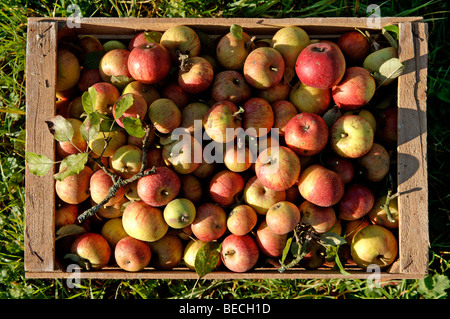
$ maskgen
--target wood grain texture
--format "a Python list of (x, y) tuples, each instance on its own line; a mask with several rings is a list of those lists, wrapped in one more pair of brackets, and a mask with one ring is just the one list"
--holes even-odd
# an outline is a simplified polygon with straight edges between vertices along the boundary
[(399, 24), (400, 37), (399, 58), (405, 65), (405, 71), (398, 81), (398, 164), (398, 191), (400, 195), (398, 199), (398, 206), (400, 214), (399, 239), (399, 271), (403, 273), (426, 274), (428, 267), (428, 251), (429, 241), (428, 218), (428, 192), (427, 169), (427, 130), (426, 107), (427, 72), (427, 56), (428, 52), (427, 43), (427, 25), (423, 23), (412, 23), (408, 22)]
[[(45, 121), (54, 116), (55, 110), (56, 62), (56, 22), (36, 22), (30, 21), (28, 27), (26, 73), (26, 152), (34, 152), (55, 160), (55, 145), (54, 138), (49, 132)], [(45, 176), (39, 177), (31, 174), (27, 168), (25, 174), (25, 237), (24, 258), (26, 271), (53, 271), (55, 255), (54, 234), (55, 228), (54, 220), (55, 202), (54, 179), (54, 167)]]

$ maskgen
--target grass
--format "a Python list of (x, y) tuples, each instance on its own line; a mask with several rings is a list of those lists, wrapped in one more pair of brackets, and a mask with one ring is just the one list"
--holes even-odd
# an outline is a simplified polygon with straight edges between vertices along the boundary
[(84, 0), (73, 1), (59, 0), (54, 2), (47, 0), (0, 0), (0, 7), (0, 230), (0, 298), (57, 299), (83, 299), (210, 298), (217, 299), (240, 298), (278, 298), (301, 299), (309, 298), (352, 299), (380, 298), (391, 299), (448, 298), (450, 241), (449, 236), (450, 198), (449, 179), (450, 129), (443, 119), (449, 118), (450, 89), (448, 10), (448, 3), (434, 0), (428, 1), (380, 1), (381, 16), (423, 16), (429, 24), (428, 113), (428, 134), (430, 249), (429, 275), (423, 280), (404, 280), (386, 283), (380, 288), (371, 289), (364, 280), (202, 280), (197, 283), (193, 280), (82, 280), (80, 288), (70, 289), (63, 280), (31, 280), (25, 278), (23, 267), (24, 201), (25, 81), (26, 18), (32, 16), (67, 16), (72, 13), (65, 10), (72, 3), (78, 5), (83, 16), (190, 17), (278, 17), (351, 16), (364, 17), (369, 15), (367, 2), (321, 0), (315, 1), (273, 0), (266, 1), (244, 0), (229, 2), (221, 0), (154, 1)]

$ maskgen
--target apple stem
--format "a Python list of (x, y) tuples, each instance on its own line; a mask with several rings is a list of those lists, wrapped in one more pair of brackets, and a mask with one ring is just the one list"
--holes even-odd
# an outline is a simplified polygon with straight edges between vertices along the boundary
[(393, 217), (389, 207), (390, 201), (394, 199), (400, 195), (398, 192), (392, 195), (391, 196), (392, 191), (390, 190), (389, 189), (386, 198), (386, 200), (384, 204), (380, 206), (385, 212), (389, 221), (392, 222), (394, 222), (395, 221)]
[(347, 133), (341, 133), (341, 138), (345, 138), (349, 136), (348, 135)]
[(189, 58), (190, 57), (188, 53), (184, 54), (179, 50), (177, 50), (176, 53), (180, 62), (180, 69), (183, 71), (187, 71), (187, 66), (186, 62)]

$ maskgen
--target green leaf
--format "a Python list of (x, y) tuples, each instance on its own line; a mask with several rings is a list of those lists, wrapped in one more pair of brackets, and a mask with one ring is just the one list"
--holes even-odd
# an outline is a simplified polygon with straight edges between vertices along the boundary
[(115, 112), (115, 118), (119, 118), (122, 117), (123, 113), (127, 110), (133, 105), (134, 101), (133, 95), (131, 94), (126, 94), (117, 102)]
[(380, 86), (387, 82), (387, 81), (392, 80), (400, 76), (403, 72), (405, 68), (404, 64), (400, 62), (401, 61), (397, 58), (391, 58), (385, 62), (380, 66), (379, 71), (374, 74), (375, 79), (376, 79)]
[(125, 117), (121, 120), (127, 133), (132, 136), (140, 138), (144, 137), (145, 133), (142, 122), (139, 118), (129, 117)]
[(442, 298), (446, 298), (447, 294), (446, 290), (450, 289), (450, 279), (445, 275), (435, 274), (437, 275), (428, 275), (423, 279), (419, 281), (418, 292), (424, 297), (428, 299)]
[(55, 163), (47, 157), (43, 155), (39, 155), (35, 153), (31, 152), (27, 152), (26, 155), (26, 161), (28, 165), (28, 167), (31, 173), (38, 176), (44, 176)]
[(66, 177), (77, 174), (83, 170), (88, 160), (88, 153), (79, 153), (70, 155), (63, 159), (62, 163), (61, 163), (59, 172), (56, 174), (54, 176), (56, 180), (61, 181), (65, 179)]
[(213, 271), (217, 266), (220, 257), (220, 253), (221, 243), (217, 242), (206, 242), (198, 251), (196, 255), (194, 266), (196, 271), (200, 278)]
[(102, 58), (104, 54), (104, 52), (100, 51), (94, 51), (87, 53), (84, 59), (83, 66), (84, 67), (87, 69), (99, 69), (99, 65)]
[(288, 254), (289, 254), (291, 245), (294, 238), (295, 237), (290, 237), (286, 242), (285, 248), (283, 250), (281, 262), (284, 263)]
[(85, 228), (82, 227), (82, 226), (74, 224), (70, 224), (60, 227), (57, 231), (55, 240), (61, 239), (61, 238), (72, 235), (79, 234), (86, 232)]
[(159, 43), (162, 35), (160, 32), (154, 31), (145, 31), (144, 36), (145, 34), (145, 37), (148, 42)]
[(92, 267), (90, 261), (87, 259), (83, 258), (76, 254), (71, 253), (64, 255), (64, 259), (68, 259), (77, 264), (84, 269), (89, 270), (91, 270)]
[(342, 116), (342, 114), (340, 108), (336, 106), (334, 106), (324, 113), (322, 117), (329, 128), (335, 123), (338, 118)]
[(382, 33), (383, 35), (390, 44), (393, 47), (397, 49), (398, 49), (398, 45), (397, 40), (392, 37), (392, 36), (385, 27), (385, 28), (382, 29)]
[(230, 32), (233, 36), (234, 37), (238, 39), (242, 39), (243, 37), (243, 29), (240, 25), (234, 24), (230, 26)]
[(95, 111), (95, 107), (97, 96), (97, 92), (94, 87), (89, 87), (87, 92), (86, 90), (82, 95), (82, 103), (84, 111), (88, 114), (92, 113)]
[(50, 120), (46, 121), (45, 121), (48, 126), (50, 133), (53, 134), (55, 139), (60, 142), (70, 142), (72, 139), (74, 132), (74, 130), (71, 124), (67, 119), (60, 115), (56, 115), (55, 117)]
[(80, 127), (80, 132), (83, 138), (88, 142), (95, 139), (97, 137), (100, 130), (100, 117), (98, 112), (92, 112), (94, 113), (89, 113), (84, 121)]
[(336, 232), (328, 231), (330, 232), (326, 232), (320, 235), (319, 241), (322, 245), (333, 246), (338, 246), (344, 244), (346, 244), (346, 242), (345, 238), (342, 237), (335, 233)]

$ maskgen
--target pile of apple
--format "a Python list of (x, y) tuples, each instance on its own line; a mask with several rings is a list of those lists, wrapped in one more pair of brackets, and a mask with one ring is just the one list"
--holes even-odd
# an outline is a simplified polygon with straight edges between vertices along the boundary
[[(344, 239), (339, 252), (343, 264), (365, 268), (372, 264), (387, 267), (395, 260), (398, 250), (397, 236), (398, 214), (395, 198), (389, 204), (391, 219), (382, 207), (386, 202), (386, 180), (391, 171), (391, 156), (396, 147), (396, 106), (374, 108), (385, 96), (391, 81), (379, 82), (375, 75), (383, 62), (397, 55), (397, 50), (390, 46), (373, 51), (367, 36), (358, 31), (348, 31), (335, 40), (312, 40), (302, 28), (293, 26), (280, 28), (271, 38), (256, 39), (234, 24), (227, 34), (214, 37), (180, 24), (162, 32), (140, 32), (128, 42), (121, 40), (102, 40), (90, 35), (78, 36), (70, 29), (60, 30), (57, 60), (57, 113), (69, 121), (75, 131), (71, 142), (57, 142), (58, 159), (87, 150), (113, 173), (125, 180), (137, 174), (143, 165), (155, 172), (124, 186), (92, 217), (81, 223), (84, 232), (57, 239), (57, 251), (59, 255), (72, 254), (89, 263), (90, 269), (100, 269), (108, 265), (119, 267), (127, 271), (139, 271), (147, 267), (166, 270), (184, 266), (195, 271), (196, 253), (207, 243), (219, 243), (217, 268), (243, 273), (257, 267), (272, 267), (279, 262), (288, 241), (300, 227), (309, 227), (317, 239), (300, 262), (300, 266), (309, 269), (334, 266), (333, 259), (327, 258), (327, 248), (317, 240), (321, 235), (333, 233)], [(89, 161), (82, 171), (57, 182), (56, 232), (67, 225), (77, 224), (77, 217), (86, 209), (101, 202), (114, 184), (112, 178), (94, 161)], [(85, 115), (82, 93), (96, 90), (95, 109), (101, 116), (101, 131), (97, 138), (87, 141), (79, 134)], [(123, 125), (127, 117), (138, 118), (152, 127), (147, 147), (143, 151), (142, 138), (128, 134)], [(172, 139), (172, 132), (181, 128), (188, 132), (190, 143), (175, 152), (179, 139)], [(206, 161), (205, 156), (208, 145), (223, 145), (223, 152), (216, 161)], [(131, 96), (132, 104), (120, 117), (116, 116), (116, 104)], [(248, 134), (238, 141), (235, 131), (241, 129)]]

